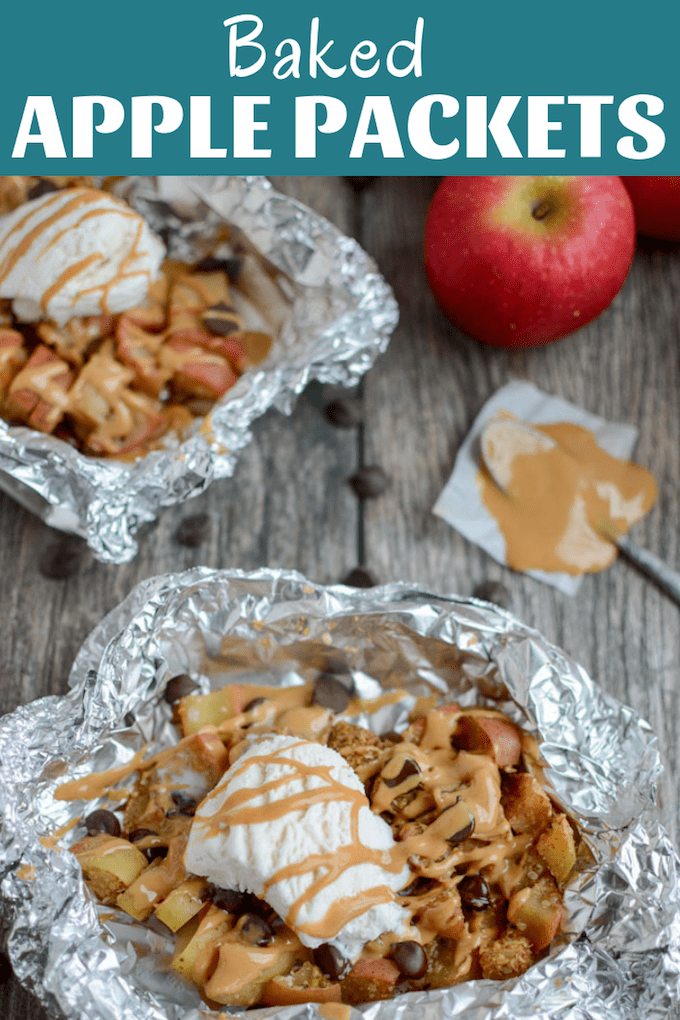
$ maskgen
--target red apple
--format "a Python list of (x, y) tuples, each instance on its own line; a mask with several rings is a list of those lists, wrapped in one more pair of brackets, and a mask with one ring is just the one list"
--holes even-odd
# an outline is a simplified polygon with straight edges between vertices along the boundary
[(431, 289), (444, 314), (462, 331), (483, 342), (501, 347), (525, 347), (544, 344), (578, 329), (600, 314), (619, 292), (632, 262), (635, 244), (635, 222), (630, 199), (620, 177), (566, 177), (445, 177), (431, 203), (425, 230), (425, 265)]
[(680, 241), (680, 176), (630, 176), (622, 178), (633, 202), (637, 228), (640, 233), (659, 239)]

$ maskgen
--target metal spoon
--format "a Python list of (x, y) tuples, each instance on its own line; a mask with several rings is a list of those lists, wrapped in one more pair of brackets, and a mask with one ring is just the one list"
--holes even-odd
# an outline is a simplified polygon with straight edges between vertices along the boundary
[[(481, 451), (485, 466), (498, 487), (507, 495), (512, 496), (509, 487), (512, 475), (512, 457), (518, 453), (530, 454), (548, 451), (556, 445), (554, 440), (525, 423), (506, 419), (494, 419), (484, 427), (481, 437)], [(680, 572), (671, 568), (657, 556), (633, 542), (629, 537), (613, 534), (604, 525), (599, 529), (601, 536), (616, 544), (622, 556), (656, 584), (667, 595), (680, 607)], [(512, 456), (505, 454), (509, 429), (513, 435)]]

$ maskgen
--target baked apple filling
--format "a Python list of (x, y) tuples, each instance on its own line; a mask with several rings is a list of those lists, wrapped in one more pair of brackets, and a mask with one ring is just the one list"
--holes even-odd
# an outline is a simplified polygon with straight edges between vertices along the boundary
[[(268, 334), (248, 328), (233, 304), (243, 260), (238, 256), (206, 259), (193, 266), (162, 259), (164, 248), (139, 215), (119, 200), (84, 183), (74, 188), (72, 178), (46, 178), (31, 187), (29, 178), (5, 178), (0, 203), (13, 211), (0, 222), (0, 367), (0, 415), (7, 421), (57, 436), (92, 456), (134, 459), (155, 446), (168, 432), (184, 436), (196, 420), (204, 417), (247, 369), (265, 359), (273, 342)], [(90, 307), (100, 314), (78, 314), (78, 309)], [(124, 242), (120, 236), (127, 229), (131, 237)], [(82, 258), (88, 245), (94, 251)]]
[[(188, 676), (174, 677), (165, 692), (181, 735), (176, 745), (145, 760), (137, 754), (126, 773), (137, 777), (124, 802), (112, 799), (113, 810), (97, 809), (84, 818), (88, 833), (72, 847), (94, 896), (143, 923), (152, 917), (176, 936), (171, 968), (194, 985), (209, 1004), (245, 1007), (331, 1002), (354, 1004), (390, 998), (403, 992), (441, 988), (476, 978), (502, 980), (518, 976), (544, 955), (560, 931), (565, 915), (563, 892), (576, 861), (578, 838), (574, 825), (544, 789), (536, 740), (498, 710), (419, 699), (404, 732), (377, 734), (351, 721), (359, 703), (338, 679), (322, 673), (317, 682), (287, 689), (233, 685), (203, 696)], [(61, 799), (95, 799), (124, 777), (125, 769), (68, 782), (56, 794)]]

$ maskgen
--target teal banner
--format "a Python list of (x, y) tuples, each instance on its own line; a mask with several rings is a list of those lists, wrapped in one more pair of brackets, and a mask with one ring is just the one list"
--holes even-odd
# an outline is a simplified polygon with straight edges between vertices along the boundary
[(66, 8), (44, 5), (12, 5), (5, 11), (0, 158), (2, 173), (232, 173), (418, 175), (463, 174), (671, 174), (680, 167), (680, 88), (676, 52), (680, 16), (677, 4), (629, 5), (572, 0), (570, 5), (424, 2), (316, 4), (301, 0), (292, 6), (258, 0), (200, 0), (196, 3), (136, 4), (126, 1), (100, 8), (74, 1)]

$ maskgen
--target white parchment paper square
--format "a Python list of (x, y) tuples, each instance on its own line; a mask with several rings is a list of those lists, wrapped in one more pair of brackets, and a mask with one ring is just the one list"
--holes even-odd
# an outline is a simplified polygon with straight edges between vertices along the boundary
[[(503, 565), (507, 565), (504, 538), (495, 520), (482, 502), (476, 480), (480, 458), (480, 437), (486, 423), (504, 411), (522, 420), (535, 425), (569, 422), (590, 429), (599, 444), (608, 454), (630, 460), (638, 438), (638, 430), (635, 426), (610, 422), (558, 397), (547, 394), (531, 383), (515, 380), (502, 387), (483, 407), (459, 450), (452, 474), (432, 510), (465, 537), (477, 544)], [(556, 572), (527, 571), (530, 577), (552, 585), (571, 597), (578, 592), (582, 578)]]

